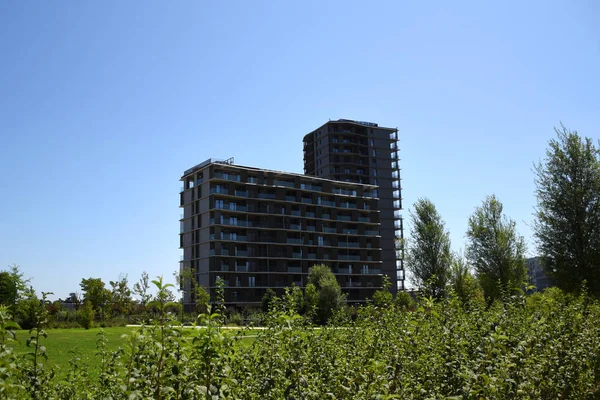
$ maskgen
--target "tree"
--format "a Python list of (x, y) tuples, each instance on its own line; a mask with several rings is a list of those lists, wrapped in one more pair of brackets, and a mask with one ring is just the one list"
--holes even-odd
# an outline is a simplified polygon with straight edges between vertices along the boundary
[(419, 198), (414, 206), (414, 212), (410, 213), (412, 225), (407, 251), (407, 268), (411, 273), (416, 285), (426, 291), (428, 295), (438, 298), (442, 296), (448, 279), (452, 261), (451, 245), (448, 231), (445, 230), (445, 224), (433, 203), (428, 198)]
[(482, 299), (482, 294), (478, 283), (466, 261), (462, 255), (455, 255), (453, 259), (449, 280), (450, 285), (457, 297), (464, 305), (476, 300)]
[(106, 310), (106, 306), (109, 302), (111, 297), (111, 292), (105, 288), (104, 282), (99, 278), (89, 278), (87, 279), (82, 279), (80, 284), (81, 288), (84, 293), (84, 302), (90, 302), (94, 311), (96, 312), (100, 312), (103, 318)]
[(586, 279), (590, 292), (600, 296), (600, 149), (593, 144), (590, 138), (582, 139), (576, 131), (570, 131), (561, 125), (561, 129), (555, 129), (558, 138), (550, 140), (545, 159), (535, 166), (537, 207), (535, 214), (536, 218), (533, 228), (541, 261), (547, 275), (561, 288), (567, 291), (577, 291)]
[(24, 274), (20, 271), (20, 267), (14, 263), (13, 266), (10, 266), (8, 271), (4, 271), (0, 272), (0, 303), (9, 307), (10, 311), (15, 316), (17, 312), (17, 304), (20, 299), (24, 298), (25, 293), (27, 290), (27, 285), (30, 281), (30, 279), (25, 279)]
[(271, 306), (271, 304), (276, 295), (275, 291), (270, 288), (268, 288), (265, 293), (263, 297), (262, 296), (261, 308), (264, 313), (268, 312)]
[(121, 275), (117, 281), (108, 281), (111, 287), (111, 291), (112, 309), (118, 314), (128, 314), (130, 310), (132, 304), (131, 291), (128, 286), (128, 279), (126, 273), (125, 275)]
[(149, 293), (150, 283), (149, 276), (147, 272), (143, 270), (140, 280), (134, 284), (133, 293), (139, 297), (139, 301), (143, 308), (152, 299), (152, 295)]
[[(340, 286), (335, 276), (327, 265), (315, 265), (309, 269), (308, 278), (308, 285), (313, 285), (318, 293), (316, 302), (317, 312), (317, 320), (322, 323), (326, 322), (335, 310), (340, 309), (345, 302), (346, 298), (344, 294), (342, 294)], [(312, 294), (309, 294), (307, 304), (312, 306)]]
[(523, 237), (518, 235), (516, 231), (516, 223), (502, 214), (503, 206), (496, 196), (492, 195), (486, 197), (481, 206), (476, 208), (468, 223), (466, 256), (468, 261), (474, 268), (484, 291), (485, 296), (491, 300), (501, 297), (502, 293), (518, 290), (523, 286), (526, 279), (526, 264), (524, 256), (526, 248)]
[(391, 306), (393, 301), (393, 297), (389, 290), (391, 284), (389, 276), (384, 275), (382, 281), (382, 289), (375, 292), (372, 299), (373, 303), (376, 307), (380, 307), (383, 308)]

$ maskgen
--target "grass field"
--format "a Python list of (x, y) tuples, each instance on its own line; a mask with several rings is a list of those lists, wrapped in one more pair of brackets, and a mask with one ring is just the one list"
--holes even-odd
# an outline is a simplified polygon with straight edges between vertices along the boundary
[[(57, 373), (61, 375), (66, 373), (69, 367), (69, 360), (73, 358), (74, 352), (78, 353), (82, 363), (88, 366), (88, 370), (92, 375), (96, 372), (98, 364), (96, 360), (97, 342), (100, 338), (99, 334), (103, 330), (108, 343), (108, 351), (116, 350), (126, 342), (122, 335), (130, 334), (137, 327), (113, 327), (109, 328), (94, 328), (87, 330), (82, 328), (64, 329), (47, 329), (47, 339), (41, 339), (40, 344), (46, 347), (48, 361), (43, 362), (48, 366), (55, 366)], [(30, 331), (20, 330), (16, 332), (17, 342), (12, 344), (16, 354), (24, 354), (34, 350), (26, 345)], [(258, 330), (242, 330), (238, 328), (227, 328), (230, 332), (248, 336), (239, 343), (243, 345), (251, 343), (254, 339)], [(186, 327), (185, 331), (192, 332)]]

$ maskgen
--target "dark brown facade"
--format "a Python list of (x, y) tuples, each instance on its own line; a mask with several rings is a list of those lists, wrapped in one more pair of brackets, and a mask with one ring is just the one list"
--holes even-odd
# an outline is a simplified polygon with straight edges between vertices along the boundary
[[(221, 277), (226, 283), (225, 293), (226, 303), (232, 305), (259, 305), (267, 287), (282, 293), (284, 288), (293, 284), (305, 287), (309, 268), (316, 264), (326, 264), (332, 269), (350, 302), (364, 302), (382, 285), (382, 254), (380, 208), (376, 186), (342, 182), (303, 175), (272, 171), (234, 165), (230, 162), (208, 160), (186, 171), (181, 179), (183, 186), (180, 196), (180, 205), (183, 210), (180, 233), (180, 246), (183, 250), (182, 268), (191, 268), (199, 284), (205, 286), (214, 295), (216, 278)], [(184, 302), (189, 304), (190, 298), (184, 292)]]
[[(381, 127), (374, 123), (341, 119), (336, 121), (330, 121), (304, 136), (304, 171), (307, 175), (348, 182), (376, 185), (379, 202), (382, 257), (382, 273), (391, 277), (392, 281), (396, 281), (398, 289), (403, 290), (405, 277), (402, 252), (400, 244), (403, 234), (401, 183), (398, 150), (398, 129)], [(391, 288), (396, 290), (396, 284)]]

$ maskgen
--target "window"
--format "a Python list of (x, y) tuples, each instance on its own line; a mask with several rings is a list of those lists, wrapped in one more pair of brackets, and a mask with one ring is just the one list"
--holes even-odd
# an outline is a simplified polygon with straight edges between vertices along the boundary
[(248, 279), (248, 286), (251, 287), (255, 287), (255, 278), (254, 276), (250, 276)]
[(375, 157), (376, 157), (376, 151), (374, 148), (372, 151), (372, 156)]
[(370, 139), (370, 146), (373, 147), (374, 147), (374, 140), (372, 139)]
[(373, 169), (373, 176), (377, 176), (377, 169)]
[(322, 236), (318, 236), (318, 244), (319, 246), (323, 246), (324, 244), (324, 240)]
[(224, 208), (224, 201), (222, 200), (215, 200), (215, 208), (219, 208), (222, 209)]

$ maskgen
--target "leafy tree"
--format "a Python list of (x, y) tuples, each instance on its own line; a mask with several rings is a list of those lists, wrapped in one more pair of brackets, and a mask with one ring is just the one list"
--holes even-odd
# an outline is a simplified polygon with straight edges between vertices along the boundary
[(475, 300), (480, 300), (482, 295), (478, 281), (472, 273), (466, 261), (462, 255), (456, 255), (453, 260), (449, 278), (450, 286), (458, 298), (464, 305)]
[(263, 312), (268, 312), (270, 308), (272, 302), (276, 295), (275, 291), (270, 288), (268, 288), (262, 298), (261, 308)]
[(388, 307), (392, 304), (393, 298), (392, 294), (390, 293), (389, 289), (391, 285), (390, 279), (387, 275), (383, 275), (382, 289), (375, 292), (372, 300), (374, 305), (378, 307)]
[(140, 280), (134, 284), (133, 293), (139, 297), (139, 302), (144, 308), (152, 298), (152, 296), (149, 292), (150, 286), (149, 274), (145, 271), (143, 271)]
[(334, 311), (340, 309), (345, 303), (346, 297), (342, 292), (339, 284), (335, 276), (327, 265), (315, 265), (309, 269), (308, 280), (308, 285), (312, 284), (315, 288), (318, 294), (316, 303), (317, 309), (316, 317), (319, 322), (323, 323), (327, 321)]
[(394, 305), (398, 308), (402, 310), (407, 310), (411, 309), (414, 305), (414, 301), (410, 294), (408, 292), (404, 291), (399, 291), (396, 295), (396, 296), (394, 300)]
[(131, 308), (132, 302), (131, 294), (132, 293), (128, 286), (128, 280), (127, 275), (121, 275), (117, 281), (108, 281), (111, 287), (111, 291), (112, 309), (118, 314), (128, 314)]
[(582, 139), (576, 131), (569, 131), (562, 124), (560, 129), (555, 129), (558, 138), (550, 140), (545, 159), (535, 166), (537, 206), (534, 229), (541, 261), (547, 275), (560, 287), (567, 291), (577, 291), (586, 279), (590, 292), (600, 296), (600, 149), (593, 144), (590, 138)]
[(174, 274), (182, 291), (188, 292), (191, 300), (195, 307), (195, 311), (202, 314), (208, 312), (208, 305), (210, 301), (210, 295), (204, 286), (200, 285), (194, 276), (193, 269), (189, 268), (182, 268)]
[(8, 271), (4, 271), (0, 272), (0, 303), (9, 307), (10, 311), (15, 316), (17, 312), (17, 304), (21, 298), (23, 298), (27, 289), (27, 285), (30, 281), (30, 279), (25, 279), (24, 274), (20, 271), (20, 267), (14, 263), (13, 266), (10, 266)]
[(102, 316), (104, 318), (106, 311), (106, 307), (111, 298), (111, 292), (105, 288), (104, 282), (99, 278), (90, 278), (82, 280), (80, 284), (81, 288), (84, 293), (84, 302), (90, 302), (94, 311), (99, 312)]
[(412, 224), (410, 237), (408, 241), (407, 258), (407, 268), (411, 273), (416, 285), (421, 288), (426, 290), (428, 295), (438, 298), (443, 295), (449, 274), (452, 260), (449, 232), (445, 230), (445, 224), (435, 206), (429, 199), (421, 198), (414, 204), (414, 212), (411, 212), (411, 220)]
[(467, 236), (468, 244), (466, 250), (466, 256), (469, 263), (474, 267), (486, 297), (492, 300), (500, 297), (503, 292), (518, 290), (523, 286), (526, 279), (526, 264), (524, 256), (526, 248), (523, 237), (518, 235), (516, 229), (516, 223), (502, 214), (503, 206), (496, 196), (492, 195), (486, 197), (481, 206), (477, 207), (473, 215), (469, 218)]

